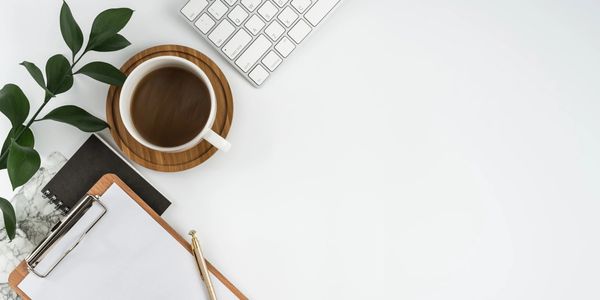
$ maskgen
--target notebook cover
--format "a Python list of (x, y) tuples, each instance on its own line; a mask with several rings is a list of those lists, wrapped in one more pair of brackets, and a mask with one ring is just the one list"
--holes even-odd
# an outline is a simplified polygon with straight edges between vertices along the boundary
[(157, 214), (161, 215), (169, 206), (172, 203), (167, 199), (148, 182), (130, 165), (113, 150), (95, 135), (91, 135), (90, 137), (77, 151), (48, 183), (43, 189), (44, 192), (48, 191), (50, 195), (53, 195), (67, 207), (72, 208), (81, 198), (104, 174), (111, 173), (115, 174), (120, 178), (154, 210)]

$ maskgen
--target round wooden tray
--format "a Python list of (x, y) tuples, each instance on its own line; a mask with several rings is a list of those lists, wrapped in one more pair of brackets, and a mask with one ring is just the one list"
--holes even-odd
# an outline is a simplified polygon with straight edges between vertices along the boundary
[[(144, 167), (158, 171), (175, 172), (185, 170), (197, 166), (211, 157), (218, 150), (204, 140), (194, 147), (186, 151), (175, 153), (166, 153), (147, 148), (139, 143), (128, 133), (123, 124), (119, 110), (119, 103), (120, 87), (111, 86), (108, 92), (106, 104), (106, 117), (111, 129), (111, 133), (116, 143), (126, 156)], [(211, 82), (215, 91), (217, 106), (217, 114), (212, 129), (223, 137), (227, 137), (233, 117), (233, 102), (231, 90), (228, 82), (224, 75), (216, 64), (203, 54), (191, 48), (177, 45), (161, 45), (144, 50), (135, 55), (121, 67), (121, 71), (128, 74), (141, 63), (151, 58), (161, 56), (176, 56), (184, 58), (194, 63), (204, 70)]]

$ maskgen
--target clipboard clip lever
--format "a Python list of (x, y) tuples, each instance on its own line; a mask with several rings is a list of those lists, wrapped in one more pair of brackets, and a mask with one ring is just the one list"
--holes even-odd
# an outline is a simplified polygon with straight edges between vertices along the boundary
[[(37, 276), (43, 278), (47, 277), (64, 258), (80, 243), (85, 236), (98, 222), (105, 214), (107, 210), (106, 206), (99, 201), (99, 197), (94, 195), (86, 195), (75, 205), (63, 219), (52, 228), (49, 234), (33, 251), (25, 260), (28, 270)], [(94, 204), (98, 204), (102, 211), (90, 223), (82, 232), (74, 244), (58, 257), (54, 263), (48, 266), (46, 271), (39, 272), (36, 268), (54, 247), (65, 235), (86, 213)]]

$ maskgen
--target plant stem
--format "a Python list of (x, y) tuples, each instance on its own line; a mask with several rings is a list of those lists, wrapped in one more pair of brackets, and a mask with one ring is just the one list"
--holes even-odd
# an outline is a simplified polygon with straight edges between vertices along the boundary
[[(38, 109), (30, 119), (26, 125), (15, 136), (14, 140), (17, 141), (28, 128), (35, 122), (37, 117), (45, 106), (50, 102), (50, 99), (46, 100), (48, 101), (44, 100), (41, 105)], [(73, 73), (73, 69), (86, 52), (85, 50), (80, 56), (79, 58), (74, 61), (70, 68), (71, 73)], [(2, 152), (0, 156), (0, 160), (2, 160), (7, 156), (9, 151), (8, 148), (6, 150)], [(63, 80), (64, 82), (64, 77)]]
[(71, 73), (73, 68), (77, 63), (78, 63), (81, 58), (85, 55), (87, 51), (84, 51), (79, 57), (78, 59), (74, 60), (72, 65), (71, 66)]
[[(29, 128), (39, 114), (49, 101), (44, 101), (23, 129), (18, 133), (14, 139), (16, 141), (20, 138), (25, 131)], [(8, 152), (8, 147), (0, 156), (0, 160), (3, 160), (7, 155), (9, 151)]]

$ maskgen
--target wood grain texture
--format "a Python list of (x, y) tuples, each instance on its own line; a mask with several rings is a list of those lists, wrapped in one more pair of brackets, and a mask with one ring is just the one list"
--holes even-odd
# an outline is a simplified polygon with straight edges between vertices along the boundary
[(27, 276), (28, 272), (27, 266), (25, 261), (22, 261), (9, 275), (8, 281), (9, 285), (14, 292), (24, 300), (31, 300), (22, 290), (18, 288), (18, 284)]
[[(147, 168), (165, 172), (175, 172), (185, 170), (196, 166), (207, 160), (218, 150), (204, 140), (191, 149), (177, 153), (166, 153), (147, 148), (135, 140), (127, 131), (122, 121), (119, 110), (119, 103), (120, 87), (111, 86), (108, 92), (106, 104), (106, 116), (111, 129), (111, 133), (117, 145), (127, 157)], [(161, 45), (144, 50), (132, 57), (121, 67), (121, 71), (128, 75), (136, 66), (149, 59), (160, 56), (176, 56), (184, 58), (196, 64), (207, 74), (214, 88), (217, 102), (217, 114), (212, 129), (223, 137), (227, 137), (233, 118), (233, 98), (229, 84), (219, 67), (211, 60), (203, 54), (191, 48), (178, 45)]]
[[(102, 195), (112, 184), (116, 184), (121, 188), (145, 211), (170, 234), (192, 255), (193, 255), (191, 244), (181, 236), (169, 225), (120, 179), (115, 174), (105, 174), (88, 192), (89, 195)], [(27, 276), (28, 272), (25, 261), (23, 261), (13, 270), (9, 276), (9, 285), (19, 296), (25, 300), (30, 300), (30, 298), (18, 288), (18, 284)], [(210, 262), (206, 261), (209, 271), (241, 300), (247, 300), (248, 298), (240, 291), (222, 274), (213, 266)], [(201, 281), (199, 284), (203, 284)]]

